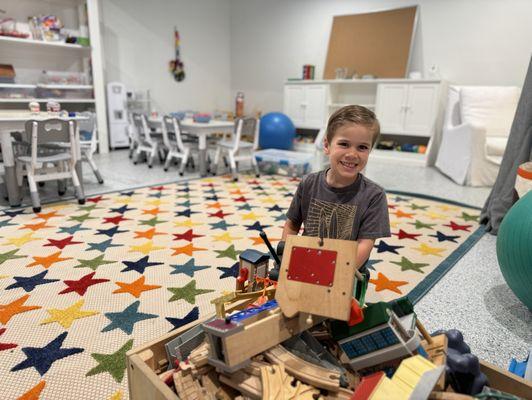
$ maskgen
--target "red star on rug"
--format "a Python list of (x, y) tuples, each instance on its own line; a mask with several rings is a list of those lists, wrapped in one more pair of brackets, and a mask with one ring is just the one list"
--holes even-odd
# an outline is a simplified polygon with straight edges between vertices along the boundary
[(395, 211), (397, 212), (391, 213), (394, 214), (399, 218), (403, 217), (408, 218), (413, 218), (414, 213), (406, 213), (400, 210)]
[(50, 242), (42, 246), (54, 246), (62, 250), (63, 249), (67, 246), (70, 245), (80, 244), (84, 242), (79, 242), (73, 241), (73, 236), (69, 236), (65, 238), (60, 240), (50, 239), (46, 239)]
[(249, 200), (246, 197), (242, 196), (233, 200), (236, 202), (246, 202)]
[[(5, 350), (7, 350), (18, 346), (17, 344), (13, 343), (0, 343), (0, 351)], [(6, 330), (6, 328), (0, 328), (0, 337)]]
[(165, 189), (167, 189), (163, 186), (159, 186), (155, 187), (150, 187), (150, 190), (156, 190), (161, 191)]
[(157, 214), (162, 213), (162, 211), (160, 211), (159, 207), (156, 207), (152, 209), (148, 209), (142, 210), (142, 214), (159, 215)]
[(214, 185), (211, 181), (211, 183), (202, 184), (201, 186), (204, 187), (208, 187), (213, 188), (217, 185)]
[(35, 217), (32, 219), (45, 219), (47, 222), (49, 218), (64, 216), (60, 214), (57, 214), (58, 211), (57, 210), (47, 213), (37, 213)]
[(255, 179), (253, 180), (251, 180), (247, 182), (250, 185), (258, 185), (261, 183)]
[(206, 235), (196, 235), (194, 234), (192, 229), (189, 229), (189, 230), (181, 234), (172, 234), (174, 235), (174, 239), (172, 240), (186, 240), (190, 242), (192, 242), (193, 239), (197, 237), (202, 237)]
[(26, 266), (28, 267), (37, 266), (37, 265), (41, 265), (46, 269), (50, 268), (53, 264), (59, 262), (72, 259), (71, 257), (62, 258), (60, 257), (61, 253), (61, 251), (57, 252), (44, 257), (36, 256), (32, 256), (32, 257), (35, 261)]
[(123, 221), (130, 220), (129, 218), (124, 218), (122, 214), (117, 216), (111, 217), (104, 217), (104, 221), (103, 224), (110, 223), (117, 225), (119, 225), (119, 223)]
[(222, 219), (226, 216), (228, 215), (232, 215), (232, 213), (225, 213), (221, 210), (217, 211), (219, 212), (213, 213), (209, 213), (209, 217), (218, 217)]
[(29, 229), (35, 232), (41, 229), (49, 228), (53, 228), (53, 226), (51, 226), (47, 225), (47, 220), (34, 224), (25, 224), (21, 227), (19, 227), (19, 231), (21, 229)]
[(383, 274), (379, 272), (377, 279), (370, 279), (369, 282), (375, 284), (375, 291), (379, 292), (385, 290), (389, 290), (394, 292), (398, 294), (402, 294), (398, 287), (409, 283), (406, 281), (394, 281), (389, 279)]
[(6, 304), (0, 304), (0, 324), (6, 325), (7, 323), (14, 315), (32, 310), (42, 308), (39, 306), (25, 306), (23, 305), (30, 295), (27, 294), (10, 303)]
[(165, 233), (160, 232), (156, 232), (156, 228), (152, 228), (145, 231), (135, 231), (136, 236), (133, 238), (146, 238), (152, 240), (154, 235), (164, 235)]
[(411, 239), (417, 241), (416, 237), (421, 236), (421, 234), (414, 234), (408, 233), (404, 231), (401, 229), (400, 228), (398, 233), (392, 233), (392, 235), (397, 235), (399, 240), (406, 239)]
[(75, 292), (82, 296), (86, 293), (87, 290), (90, 286), (109, 281), (109, 279), (92, 279), (96, 272), (96, 271), (88, 274), (84, 276), (78, 280), (66, 280), (62, 281), (69, 287), (58, 293), (61, 294), (65, 294), (71, 292)]
[(94, 197), (86, 199), (86, 201), (91, 202), (96, 204), (103, 200), (104, 200), (103, 196), (97, 196), (95, 197)]
[(396, 205), (390, 205), (389, 203), (388, 208), (390, 209), (394, 209), (398, 206)]
[(469, 232), (469, 229), (473, 226), (471, 225), (461, 225), (457, 224), (453, 221), (451, 221), (450, 224), (444, 224), (443, 226), (449, 227), (454, 231), (461, 230)]
[(173, 251), (174, 249), (174, 254), (173, 252), (172, 256), (181, 254), (185, 254), (189, 256), (193, 256), (193, 251), (197, 251), (208, 250), (205, 248), (195, 248), (191, 242), (190, 244), (189, 244), (185, 246), (172, 248)]
[(292, 177), (288, 180), (291, 182), (299, 182), (300, 180), (300, 178), (296, 177)]
[(282, 182), (276, 181), (272, 183), (272, 186), (284, 186), (284, 183)]

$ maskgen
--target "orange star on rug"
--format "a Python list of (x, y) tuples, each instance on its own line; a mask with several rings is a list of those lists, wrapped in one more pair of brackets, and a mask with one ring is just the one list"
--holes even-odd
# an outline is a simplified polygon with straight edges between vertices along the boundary
[(143, 291), (153, 290), (162, 287), (158, 285), (144, 285), (145, 280), (145, 276), (141, 276), (140, 278), (135, 281), (130, 283), (120, 282), (115, 282), (121, 288), (112, 292), (115, 293), (129, 293), (135, 297), (139, 298)]
[[(253, 241), (253, 246), (260, 245), (264, 245), (264, 242), (260, 236), (255, 236), (257, 237), (249, 237), (249, 239)], [(279, 241), (282, 239), (278, 238), (272, 238), (268, 237), (268, 238), (270, 242)]]
[(145, 231), (135, 231), (136, 236), (133, 238), (146, 238), (152, 240), (154, 235), (163, 235), (166, 233), (158, 232), (157, 233), (156, 228), (152, 228)]
[(143, 215), (144, 214), (157, 215), (160, 213), (165, 213), (162, 211), (160, 211), (159, 207), (156, 207), (152, 209), (148, 209), (142, 210)]
[(397, 216), (399, 218), (403, 217), (408, 218), (413, 218), (414, 213), (406, 213), (398, 209), (396, 212), (392, 213), (393, 214)]
[(14, 315), (32, 310), (43, 308), (40, 306), (25, 306), (23, 305), (30, 295), (27, 294), (10, 303), (4, 305), (0, 304), (0, 324), (6, 325), (7, 323)]
[(371, 279), (368, 281), (376, 286), (375, 289), (377, 292), (385, 290), (390, 290), (398, 294), (402, 294), (398, 287), (410, 283), (406, 281), (394, 281), (389, 279), (383, 274), (379, 272), (377, 279)]
[(53, 228), (53, 226), (51, 226), (47, 225), (47, 220), (34, 224), (25, 224), (21, 227), (18, 229), (29, 229), (35, 232), (41, 229), (49, 228)]
[(207, 208), (215, 208), (220, 209), (226, 205), (224, 205), (220, 204), (220, 202), (217, 202), (207, 205)]
[(34, 256), (33, 255), (34, 262), (26, 266), (29, 267), (35, 266), (37, 265), (41, 265), (46, 269), (50, 268), (53, 264), (59, 262), (72, 259), (72, 257), (61, 258), (60, 255), (61, 255), (61, 251), (57, 252), (44, 257)]
[(65, 215), (57, 214), (57, 211), (51, 211), (53, 212), (45, 213), (38, 213), (35, 215), (37, 216), (32, 219), (40, 219), (38, 218), (45, 219), (47, 222), (50, 218), (63, 216)]
[(35, 386), (28, 391), (22, 395), (16, 400), (39, 400), (40, 396), (41, 393), (45, 386), (46, 382), (42, 380)]
[(242, 192), (240, 189), (236, 189), (238, 190), (230, 191), (230, 194), (235, 195), (242, 195), (246, 194), (246, 192)]
[(171, 249), (176, 251), (172, 254), (172, 256), (174, 255), (185, 254), (189, 256), (193, 256), (193, 251), (197, 251), (208, 250), (205, 248), (198, 248), (194, 247), (192, 243), (189, 243), (188, 245), (180, 247), (175, 247)]

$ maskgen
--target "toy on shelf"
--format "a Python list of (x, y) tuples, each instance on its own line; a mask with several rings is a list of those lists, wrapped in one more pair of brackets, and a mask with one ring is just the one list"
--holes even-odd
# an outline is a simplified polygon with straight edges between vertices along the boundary
[(13, 18), (9, 18), (0, 19), (0, 36), (5, 36), (24, 39), (29, 37), (29, 33), (22, 32), (16, 29), (16, 22)]

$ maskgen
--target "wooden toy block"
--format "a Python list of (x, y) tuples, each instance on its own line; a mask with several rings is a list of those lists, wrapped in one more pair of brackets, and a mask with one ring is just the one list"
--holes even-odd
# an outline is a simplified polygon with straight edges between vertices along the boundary
[[(445, 366), (446, 362), (446, 358), (447, 344), (448, 340), (446, 334), (443, 334), (431, 337), (432, 343), (429, 343), (425, 340), (421, 341), (421, 345), (425, 350), (431, 359), (434, 364), (438, 366)], [(435, 387), (435, 391), (443, 391), (445, 388), (445, 375), (442, 375), (439, 380)]]
[(285, 316), (292, 317), (299, 312), (303, 312), (344, 321), (348, 321), (351, 309), (351, 301), (355, 276), (356, 242), (336, 239), (323, 239), (323, 245), (320, 238), (304, 236), (289, 235), (286, 242), (275, 297)]

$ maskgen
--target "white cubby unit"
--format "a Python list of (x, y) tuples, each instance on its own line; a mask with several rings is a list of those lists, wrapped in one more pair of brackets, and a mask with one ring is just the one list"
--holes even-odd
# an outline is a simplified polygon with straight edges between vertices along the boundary
[[(311, 144), (320, 129), (324, 128), (330, 115), (343, 106), (354, 104), (365, 106), (375, 112), (381, 124), (381, 135), (378, 146), (383, 148), (386, 143), (394, 143), (388, 151), (377, 147), (372, 151), (370, 158), (421, 165), (433, 165), (436, 149), (434, 143), (441, 125), (441, 115), (443, 110), (442, 99), (447, 84), (441, 80), (417, 79), (340, 79), (338, 80), (306, 80), (285, 82), (284, 91), (284, 111), (293, 121), (297, 129), (297, 140), (294, 147), (299, 151), (316, 151), (316, 146)], [(424, 153), (419, 152), (397, 151), (402, 146), (403, 150), (409, 148), (427, 148)]]
[[(0, 83), (0, 110), (7, 112), (11, 110), (27, 110), (30, 102), (35, 101), (41, 103), (41, 110), (46, 110), (46, 104), (50, 99), (59, 102), (62, 109), (70, 111), (95, 111), (97, 115), (99, 151), (103, 153), (108, 152), (108, 134), (103, 66), (103, 52), (100, 31), (99, 4), (101, 0), (6, 0), (2, 2), (3, 17), (12, 18), (15, 22), (14, 27), (16, 31), (28, 33), (28, 38), (5, 36), (0, 36), (0, 64), (6, 64), (13, 67), (15, 74), (14, 82), (10, 81)], [(64, 30), (69, 36), (85, 38), (79, 43), (66, 43), (63, 37), (49, 38), (47, 40), (34, 29), (29, 26), (29, 16), (44, 16), (57, 16), (64, 25)]]

